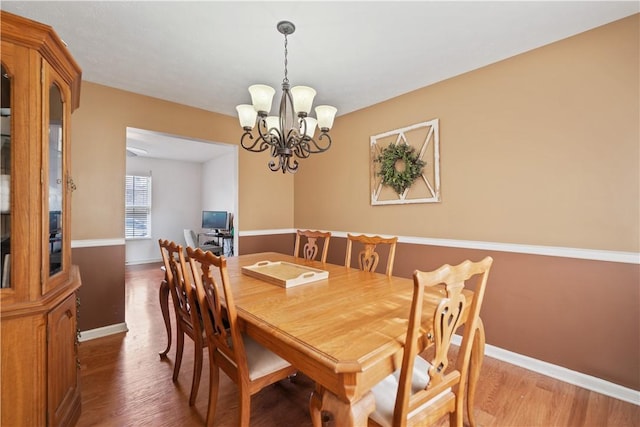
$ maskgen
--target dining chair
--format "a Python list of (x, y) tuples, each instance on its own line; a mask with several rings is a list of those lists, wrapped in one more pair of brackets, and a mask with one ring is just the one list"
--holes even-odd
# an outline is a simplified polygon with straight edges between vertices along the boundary
[[(414, 289), (401, 368), (387, 377), (372, 389), (375, 399), (375, 410), (370, 416), (370, 424), (384, 427), (433, 424), (448, 414), (449, 424), (461, 427), (463, 423), (463, 405), (468, 374), (477, 379), (478, 370), (470, 371), (470, 365), (479, 366), (482, 354), (471, 355), (473, 339), (479, 339), (478, 353), (484, 353), (484, 332), (479, 314), (492, 261), (490, 256), (479, 262), (466, 261), (456, 266), (445, 265), (431, 272), (415, 271), (413, 275)], [(456, 361), (455, 368), (448, 370), (448, 353), (452, 337), (460, 325), (466, 304), (470, 304), (461, 345)], [(437, 304), (431, 327), (421, 324), (423, 303)], [(424, 342), (434, 344), (433, 355), (428, 362), (419, 354)], [(466, 301), (462, 291), (468, 281), (475, 281), (473, 301)], [(471, 427), (476, 425), (471, 404), (476, 390), (469, 390), (467, 410)], [(424, 291), (432, 287), (437, 293)], [(476, 358), (475, 363), (470, 363), (472, 357)]]
[(189, 405), (194, 405), (198, 392), (202, 368), (203, 356), (203, 348), (208, 345), (204, 335), (198, 307), (197, 295), (190, 283), (189, 277), (184, 275), (180, 263), (180, 257), (184, 256), (182, 246), (172, 241), (160, 239), (159, 244), (165, 269), (165, 276), (170, 287), (176, 319), (176, 356), (172, 380), (177, 382), (182, 360), (185, 334), (194, 341), (194, 367), (189, 401)]
[(309, 260), (315, 260), (319, 252), (317, 241), (318, 239), (322, 239), (322, 254), (320, 259), (322, 263), (326, 262), (331, 234), (331, 232), (327, 232), (308, 230), (302, 230), (298, 229), (296, 232), (296, 238), (294, 248), (294, 257), (300, 257), (300, 247), (302, 238), (306, 238), (306, 242), (302, 249), (302, 258)]
[(345, 266), (351, 267), (351, 255), (353, 242), (358, 242), (365, 247), (358, 254), (358, 265), (361, 270), (366, 271), (375, 271), (379, 261), (379, 255), (376, 251), (376, 245), (383, 244), (389, 245), (389, 250), (386, 269), (386, 275), (390, 276), (392, 275), (397, 241), (397, 237), (384, 238), (379, 236), (354, 235), (347, 233), (347, 243), (345, 261)]
[[(286, 378), (297, 370), (285, 360), (241, 332), (224, 256), (218, 257), (211, 253), (188, 247), (187, 252), (188, 260), (200, 304), (209, 349), (210, 379), (209, 400), (207, 414), (207, 426), (213, 425), (218, 394), (220, 369), (237, 384), (239, 391), (240, 426), (249, 426), (251, 397), (265, 387)], [(184, 257), (181, 253), (181, 261), (184, 265)]]

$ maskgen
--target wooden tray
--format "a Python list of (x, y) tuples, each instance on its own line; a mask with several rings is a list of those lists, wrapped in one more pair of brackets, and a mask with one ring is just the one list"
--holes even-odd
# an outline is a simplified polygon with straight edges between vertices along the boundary
[(321, 270), (296, 264), (280, 261), (276, 262), (266, 261), (261, 261), (253, 265), (241, 267), (242, 273), (268, 282), (286, 288), (288, 288), (320, 280), (328, 278), (328, 271)]

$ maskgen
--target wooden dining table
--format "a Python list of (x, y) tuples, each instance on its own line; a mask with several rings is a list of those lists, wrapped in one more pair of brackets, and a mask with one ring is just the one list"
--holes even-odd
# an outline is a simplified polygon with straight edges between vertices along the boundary
[[(317, 384), (309, 405), (314, 425), (319, 425), (320, 411), (314, 411), (328, 398), (332, 402), (333, 416), (338, 426), (366, 426), (368, 416), (376, 408), (371, 388), (400, 367), (413, 292), (413, 280), (350, 268), (344, 266), (307, 260), (275, 252), (264, 252), (227, 258), (227, 267), (238, 315), (244, 332), (256, 341), (288, 361)], [(310, 267), (328, 272), (328, 278), (286, 288), (242, 272), (242, 267), (251, 266), (263, 261), (284, 262)], [(424, 299), (423, 324), (426, 334), (432, 326), (432, 317), (438, 303), (443, 296), (443, 287), (426, 290)], [(467, 300), (474, 297), (471, 290), (463, 290)]]
[[(285, 359), (317, 383), (313, 398), (319, 405), (322, 399), (321, 393), (329, 393), (341, 407), (333, 412), (337, 426), (366, 426), (368, 417), (375, 407), (371, 388), (400, 367), (413, 292), (413, 280), (364, 271), (343, 266), (306, 260), (279, 253), (269, 252), (227, 258), (227, 266), (238, 314), (246, 334)], [(256, 264), (261, 261), (281, 261), (308, 266), (328, 272), (328, 278), (288, 288), (282, 287), (243, 273), (242, 267)], [(432, 327), (434, 311), (443, 295), (443, 287), (425, 292), (423, 315), (423, 323), (426, 333)], [(471, 301), (474, 293), (465, 289), (466, 300)]]

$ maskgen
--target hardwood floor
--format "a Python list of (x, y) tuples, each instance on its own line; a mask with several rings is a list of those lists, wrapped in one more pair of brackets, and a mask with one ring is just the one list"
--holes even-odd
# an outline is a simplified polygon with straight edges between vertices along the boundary
[[(206, 354), (197, 401), (192, 408), (188, 404), (193, 364), (193, 344), (186, 339), (182, 365), (178, 381), (174, 384), (171, 379), (175, 352), (175, 336), (167, 359), (161, 360), (158, 355), (166, 346), (166, 334), (158, 302), (158, 287), (163, 275), (158, 264), (126, 267), (126, 320), (129, 332), (80, 343), (79, 354), (81, 363), (82, 411), (78, 426), (204, 426), (208, 396), (208, 364)], [(640, 426), (640, 407), (561, 382), (545, 376), (486, 357), (479, 382), (475, 413), (480, 426)], [(284, 381), (268, 387), (253, 397), (251, 425), (256, 427), (311, 426), (308, 410), (308, 400), (314, 384), (301, 373), (294, 382)], [(216, 426), (236, 426), (238, 422), (237, 390), (235, 385), (222, 374), (215, 422)], [(446, 418), (439, 425), (448, 425)]]

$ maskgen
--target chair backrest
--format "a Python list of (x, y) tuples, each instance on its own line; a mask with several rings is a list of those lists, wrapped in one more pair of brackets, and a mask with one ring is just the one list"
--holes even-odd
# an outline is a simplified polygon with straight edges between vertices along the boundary
[(358, 242), (365, 246), (358, 254), (358, 265), (361, 270), (368, 271), (375, 271), (379, 261), (379, 254), (375, 251), (377, 244), (385, 244), (389, 245), (389, 251), (387, 260), (386, 273), (388, 276), (392, 276), (397, 241), (397, 237), (384, 238), (379, 236), (355, 235), (347, 233), (347, 244), (345, 260), (345, 266), (351, 267), (351, 255), (353, 242)]
[(160, 239), (159, 244), (165, 269), (165, 277), (169, 285), (174, 303), (174, 308), (176, 313), (177, 321), (186, 322), (192, 327), (196, 334), (201, 333), (199, 317), (197, 308), (198, 304), (196, 295), (191, 284), (190, 276), (184, 274), (184, 270), (180, 263), (180, 257), (183, 257), (183, 247), (171, 241)]
[[(466, 261), (456, 266), (445, 265), (431, 272), (415, 271), (413, 276), (414, 282), (414, 290), (404, 351), (394, 412), (394, 425), (405, 425), (413, 422), (433, 422), (448, 412), (454, 412), (456, 405), (465, 398), (457, 392), (464, 389), (470, 357), (471, 345), (479, 319), (479, 314), (492, 261), (490, 256), (479, 262)], [(465, 325), (462, 346), (459, 351), (455, 369), (448, 371), (448, 352), (453, 335), (460, 324), (467, 301), (462, 293), (466, 283), (472, 279), (476, 280), (473, 300), (469, 309)], [(415, 378), (414, 363), (422, 347), (419, 343), (431, 341), (435, 348), (433, 358), (424, 366), (429, 379), (426, 388), (418, 391), (412, 388), (412, 379)], [(443, 297), (438, 300), (433, 320), (433, 329), (429, 331), (421, 327), (422, 312), (424, 303), (434, 303), (433, 294), (425, 295), (425, 289), (444, 284), (444, 289), (441, 290)], [(449, 400), (450, 404), (423, 405), (439, 396)], [(458, 410), (462, 411), (461, 403)]]
[(188, 247), (196, 248), (198, 246), (196, 242), (197, 237), (195, 233), (192, 229), (184, 229), (184, 235), (187, 248)]
[(214, 352), (213, 357), (217, 364), (221, 368), (232, 378), (237, 378), (238, 382), (243, 381), (249, 382), (249, 372), (244, 344), (238, 322), (237, 315), (224, 256), (219, 257), (208, 251), (187, 247), (187, 253), (188, 259), (202, 313), (203, 322), (209, 345), (209, 351)]
[(327, 232), (307, 230), (297, 230), (294, 248), (294, 257), (300, 257), (300, 251), (301, 237), (306, 237), (306, 242), (302, 249), (302, 258), (309, 260), (316, 260), (319, 250), (317, 243), (317, 239), (322, 239), (322, 254), (320, 259), (322, 263), (326, 262), (331, 234), (331, 232)]

